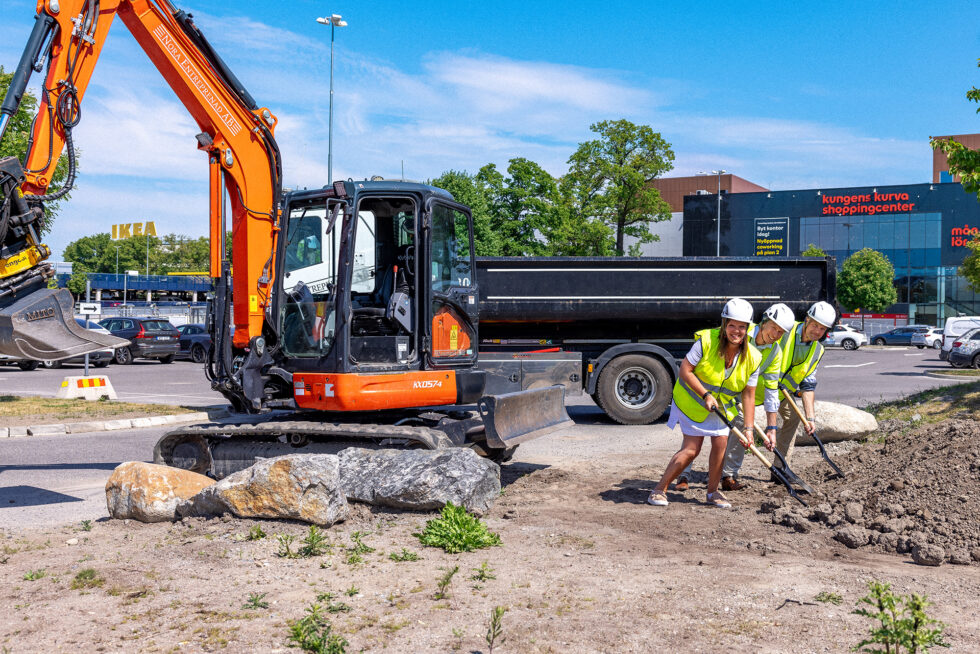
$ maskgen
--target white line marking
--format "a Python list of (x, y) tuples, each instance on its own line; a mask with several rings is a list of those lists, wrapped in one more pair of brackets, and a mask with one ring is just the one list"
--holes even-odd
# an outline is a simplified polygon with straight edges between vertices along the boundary
[(845, 364), (829, 365), (823, 367), (825, 368), (857, 368), (869, 365), (875, 364), (877, 362), (872, 361), (859, 364)]
[(924, 356), (924, 354), (922, 353), (917, 353), (913, 354), (905, 354), (902, 356)]
[[(727, 299), (731, 296), (695, 296), (687, 295), (685, 296), (573, 296), (488, 296), (487, 300), (596, 300), (609, 301), (662, 300), (720, 300)], [(781, 299), (776, 295), (741, 295), (742, 299)]]
[(680, 271), (689, 272), (779, 272), (781, 268), (750, 268), (746, 269), (738, 268), (576, 268), (572, 269), (564, 268), (559, 269), (553, 268), (490, 268), (487, 272), (517, 272), (521, 273), (534, 272), (560, 272), (564, 273), (577, 272), (608, 272), (612, 273), (627, 272), (676, 272)]

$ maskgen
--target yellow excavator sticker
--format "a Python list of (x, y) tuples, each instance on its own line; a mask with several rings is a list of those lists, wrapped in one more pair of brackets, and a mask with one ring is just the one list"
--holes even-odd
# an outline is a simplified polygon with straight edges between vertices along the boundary
[(36, 246), (33, 246), (14, 255), (6, 259), (0, 259), (0, 278), (4, 278), (31, 268), (44, 258)]

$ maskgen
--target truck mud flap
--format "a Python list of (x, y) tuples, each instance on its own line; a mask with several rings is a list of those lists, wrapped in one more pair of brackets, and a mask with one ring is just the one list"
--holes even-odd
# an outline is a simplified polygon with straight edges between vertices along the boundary
[(564, 405), (564, 388), (559, 385), (545, 388), (495, 395), (484, 396), (477, 405), (485, 425), (487, 445), (494, 448), (506, 448), (571, 426), (575, 423), (569, 418)]
[(68, 290), (43, 288), (5, 303), (0, 303), (0, 354), (32, 360), (59, 360), (109, 348), (116, 348), (128, 344), (127, 340), (85, 329), (76, 323), (73, 316), (74, 303)]

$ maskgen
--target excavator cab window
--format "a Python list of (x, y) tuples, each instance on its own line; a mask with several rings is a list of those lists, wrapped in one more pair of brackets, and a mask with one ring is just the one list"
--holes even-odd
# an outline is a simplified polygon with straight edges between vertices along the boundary
[(340, 246), (341, 218), (331, 221), (332, 214), (338, 207), (332, 203), (328, 206), (324, 199), (319, 198), (303, 203), (293, 204), (290, 209), (285, 250), (283, 284), (284, 300), (281, 304), (281, 328), (283, 347), (286, 354), (292, 357), (321, 357), (329, 352), (335, 340), (335, 311), (337, 264)]
[(359, 201), (354, 235), (351, 292), (352, 319), (351, 324), (351, 359), (357, 364), (407, 365), (416, 359), (415, 253), (417, 204), (411, 197), (368, 197)]

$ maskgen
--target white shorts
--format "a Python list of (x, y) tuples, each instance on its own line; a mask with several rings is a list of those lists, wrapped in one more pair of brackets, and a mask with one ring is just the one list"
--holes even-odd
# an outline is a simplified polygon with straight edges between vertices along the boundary
[(668, 428), (672, 429), (679, 425), (683, 435), (706, 437), (720, 437), (729, 435), (729, 429), (717, 415), (710, 413), (702, 423), (694, 422), (677, 407), (676, 403), (672, 402), (667, 424)]

